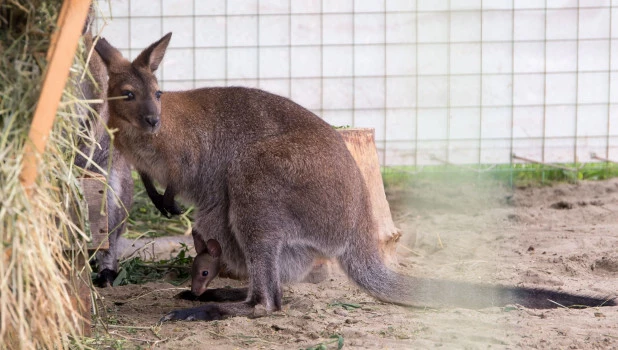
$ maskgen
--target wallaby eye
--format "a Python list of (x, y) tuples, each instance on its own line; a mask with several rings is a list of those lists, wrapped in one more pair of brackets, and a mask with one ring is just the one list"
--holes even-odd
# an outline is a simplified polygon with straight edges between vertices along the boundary
[(202, 276), (204, 277), (208, 276), (208, 272), (209, 271), (205, 270), (203, 271), (202, 272)]
[(160, 91), (156, 91), (155, 94), (156, 99), (159, 100), (162, 94), (162, 92)]
[(133, 93), (134, 92), (128, 91), (124, 90), (126, 91), (122, 91), (122, 95), (127, 97), (126, 100), (133, 100), (135, 97)]

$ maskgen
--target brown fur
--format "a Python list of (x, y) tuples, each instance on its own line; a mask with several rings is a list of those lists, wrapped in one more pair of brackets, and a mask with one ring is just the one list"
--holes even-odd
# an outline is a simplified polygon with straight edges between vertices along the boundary
[[(479, 307), (514, 302), (533, 307), (556, 307), (546, 299), (552, 298), (564, 305), (573, 303), (602, 304), (604, 299), (581, 297), (553, 291), (478, 285), (408, 277), (389, 270), (380, 257), (367, 189), (359, 170), (340, 136), (333, 128), (311, 112), (288, 99), (260, 90), (236, 87), (199, 89), (181, 92), (165, 92), (159, 101), (156, 97), (158, 86), (154, 73), (170, 41), (171, 33), (149, 47), (133, 62), (128, 61), (104, 39), (95, 47), (109, 68), (110, 76), (108, 94), (112, 96), (131, 93), (135, 99), (110, 101), (110, 126), (117, 129), (115, 144), (137, 169), (196, 205), (195, 240), (198, 253), (204, 251), (204, 242), (215, 238), (222, 247), (221, 260), (230, 270), (249, 277), (248, 290), (234, 290), (235, 302), (206, 304), (197, 308), (173, 311), (163, 319), (197, 319), (210, 320), (239, 315), (251, 315), (258, 303), (269, 311), (281, 309), (282, 283), (300, 281), (309, 271), (315, 258), (336, 257), (349, 277), (367, 292), (381, 300), (406, 305), (453, 305)], [(217, 300), (220, 295), (230, 296), (225, 290), (208, 290), (208, 295)]]

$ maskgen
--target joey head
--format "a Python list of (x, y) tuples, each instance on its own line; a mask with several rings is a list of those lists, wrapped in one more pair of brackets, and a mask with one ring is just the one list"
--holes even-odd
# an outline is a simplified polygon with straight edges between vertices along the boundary
[(194, 295), (199, 296), (204, 293), (212, 280), (219, 274), (220, 266), (221, 246), (215, 239), (209, 239), (206, 243), (206, 250), (198, 254), (194, 259), (191, 270), (192, 282), (191, 291)]

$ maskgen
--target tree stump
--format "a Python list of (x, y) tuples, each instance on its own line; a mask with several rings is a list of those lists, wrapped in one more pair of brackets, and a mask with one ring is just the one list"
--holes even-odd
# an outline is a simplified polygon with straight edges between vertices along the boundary
[[(355, 160), (363, 176), (368, 189), (373, 215), (377, 228), (376, 235), (380, 244), (379, 248), (384, 261), (393, 267), (397, 262), (395, 250), (401, 235), (400, 230), (395, 226), (385, 194), (375, 142), (375, 130), (370, 128), (337, 129), (343, 138), (348, 149)], [(305, 282), (316, 283), (325, 279), (337, 265), (331, 260), (322, 259), (315, 262), (312, 272), (305, 278)]]
[(363, 176), (368, 189), (374, 219), (377, 226), (377, 230), (376, 234), (380, 243), (380, 252), (387, 263), (396, 263), (396, 257), (395, 252), (397, 243), (401, 236), (401, 232), (395, 225), (393, 221), (389, 205), (386, 198), (375, 141), (375, 130), (370, 128), (352, 128), (338, 130), (345, 142), (348, 149), (355, 160)]

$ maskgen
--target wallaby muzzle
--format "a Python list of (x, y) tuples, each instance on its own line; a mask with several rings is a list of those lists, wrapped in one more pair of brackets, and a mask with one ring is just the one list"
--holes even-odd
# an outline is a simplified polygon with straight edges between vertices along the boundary
[(153, 133), (159, 130), (160, 126), (161, 125), (159, 116), (155, 115), (146, 115), (143, 119), (143, 125), (146, 130)]

